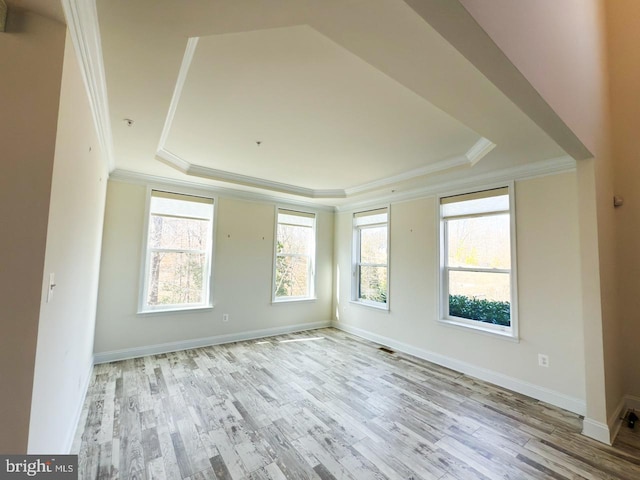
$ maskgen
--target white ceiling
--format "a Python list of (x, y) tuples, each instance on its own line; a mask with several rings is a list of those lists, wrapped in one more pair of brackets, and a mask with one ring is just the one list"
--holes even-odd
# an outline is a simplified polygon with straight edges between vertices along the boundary
[[(406, 189), (437, 181), (440, 175), (471, 175), (561, 156), (565, 152), (402, 0), (242, 0), (97, 0), (117, 169), (254, 191), (272, 190), (305, 197), (324, 196), (320, 203), (336, 205), (381, 191)], [(498, 145), (475, 165), (469, 149), (492, 143)], [(125, 117), (136, 121), (132, 127), (125, 126)]]

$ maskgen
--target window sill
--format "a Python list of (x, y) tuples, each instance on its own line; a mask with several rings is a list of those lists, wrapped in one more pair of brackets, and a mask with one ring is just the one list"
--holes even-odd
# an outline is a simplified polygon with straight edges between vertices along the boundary
[(478, 334), (486, 335), (517, 343), (521, 340), (510, 331), (502, 331), (490, 328), (484, 327), (480, 321), (478, 325), (470, 324), (452, 319), (448, 319), (439, 319), (438, 323), (444, 326), (467, 331)]
[(272, 305), (286, 304), (305, 303), (313, 303), (317, 301), (317, 297), (310, 297), (308, 298), (285, 298), (272, 300)]
[(379, 304), (366, 302), (355, 300), (349, 300), (349, 303), (360, 306), (374, 309), (386, 312), (388, 313), (390, 311), (389, 306), (388, 304)]
[(137, 316), (149, 316), (180, 313), (201, 312), (212, 311), (214, 308), (213, 304), (208, 306), (184, 307), (162, 309), (152, 310), (142, 310), (137, 312)]

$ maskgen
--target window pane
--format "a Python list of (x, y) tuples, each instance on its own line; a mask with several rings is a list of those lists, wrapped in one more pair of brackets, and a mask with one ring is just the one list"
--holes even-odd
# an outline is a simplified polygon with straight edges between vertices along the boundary
[(510, 269), (511, 262), (510, 241), (510, 223), (508, 214), (501, 214), (472, 218), (452, 219), (446, 220), (448, 254), (447, 265), (457, 267), (476, 267), (487, 268)]
[(203, 275), (205, 263), (205, 255), (198, 253), (158, 252), (152, 252), (150, 257), (147, 305), (163, 305), (200, 304), (204, 302), (203, 293)]
[(299, 254), (310, 255), (311, 251), (313, 228), (307, 227), (278, 224), (277, 231), (277, 253)]
[(387, 302), (387, 267), (360, 266), (359, 276), (360, 282), (359, 295), (359, 299), (368, 300), (376, 302), (385, 303)]
[(449, 315), (464, 318), (502, 325), (510, 326), (510, 273), (496, 273), (449, 271)]
[(305, 297), (309, 295), (309, 273), (310, 261), (309, 257), (287, 256), (277, 256), (276, 263), (276, 274), (275, 297)]
[(360, 233), (360, 263), (371, 264), (387, 264), (387, 226), (378, 226), (380, 227), (361, 228)]
[(150, 248), (164, 248), (194, 250), (205, 250), (207, 245), (209, 226), (210, 224), (208, 220), (200, 220), (153, 215), (150, 217), (149, 244)]

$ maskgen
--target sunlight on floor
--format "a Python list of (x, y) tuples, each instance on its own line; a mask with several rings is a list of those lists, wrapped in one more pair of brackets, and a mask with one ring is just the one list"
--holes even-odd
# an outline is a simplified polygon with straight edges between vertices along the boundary
[[(284, 340), (280, 340), (276, 342), (275, 343), (282, 343), (301, 342), (314, 341), (323, 340), (326, 338), (324, 337), (313, 337), (309, 338), (289, 339)], [(255, 345), (271, 344), (275, 342), (273, 342), (269, 340), (262, 340), (264, 341), (259, 341), (255, 342)]]
[(310, 338), (292, 339), (283, 340), (281, 340), (277, 343), (283, 343), (298, 342), (313, 341), (322, 340), (326, 337), (314, 337)]

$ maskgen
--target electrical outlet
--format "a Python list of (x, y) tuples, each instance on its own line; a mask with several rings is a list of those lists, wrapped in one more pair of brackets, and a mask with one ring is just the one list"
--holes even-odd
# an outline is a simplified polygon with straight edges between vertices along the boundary
[(229, 314), (226, 313), (222, 315), (222, 321), (224, 322), (228, 322), (229, 320)]
[(540, 367), (549, 367), (549, 356), (544, 354), (538, 354), (538, 363)]

